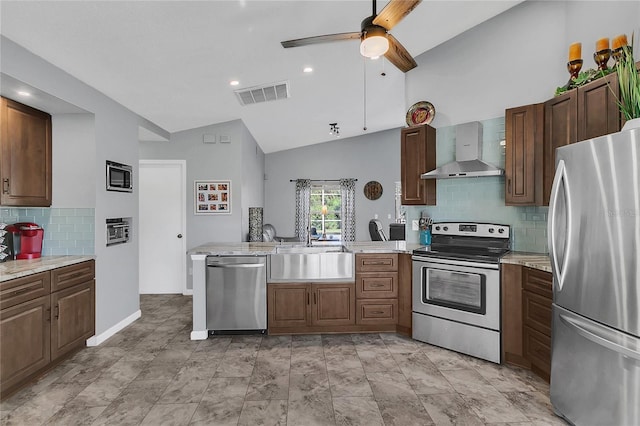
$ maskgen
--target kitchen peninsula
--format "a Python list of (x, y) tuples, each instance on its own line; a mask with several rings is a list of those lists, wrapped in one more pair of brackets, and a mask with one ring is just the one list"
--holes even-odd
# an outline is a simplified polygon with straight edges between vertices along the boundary
[[(258, 242), (256, 243), (208, 243), (194, 248), (188, 251), (192, 261), (193, 275), (193, 329), (191, 333), (191, 340), (205, 340), (208, 336), (207, 322), (206, 283), (206, 256), (268, 256), (276, 254), (279, 250), (304, 246), (292, 244)], [(399, 331), (403, 330), (410, 333), (411, 299), (411, 253), (419, 244), (409, 244), (404, 241), (388, 241), (386, 242), (351, 242), (345, 243), (341, 246), (330, 245), (313, 247), (321, 252), (323, 247), (330, 251), (338, 246), (347, 253), (351, 253), (357, 258), (363, 255), (378, 257), (385, 254), (390, 254), (397, 264), (382, 267), (392, 267), (396, 274), (394, 291), (398, 300), (398, 304), (393, 313)], [(349, 280), (353, 287), (356, 280), (357, 269), (355, 266), (353, 277)], [(367, 315), (369, 305), (359, 305), (360, 309)], [(384, 306), (377, 311), (387, 313)], [(386, 299), (378, 299), (379, 303)], [(363, 301), (372, 299), (361, 298)], [(400, 312), (399, 319), (396, 310)], [(363, 322), (368, 321), (364, 317)]]

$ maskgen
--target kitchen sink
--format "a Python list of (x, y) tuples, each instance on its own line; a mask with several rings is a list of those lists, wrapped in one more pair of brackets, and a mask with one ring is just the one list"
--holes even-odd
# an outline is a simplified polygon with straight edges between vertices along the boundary
[(331, 246), (290, 246), (276, 247), (276, 253), (269, 256), (269, 282), (290, 282), (295, 281), (300, 282), (319, 281), (350, 282), (354, 281), (354, 253), (347, 252), (344, 246), (339, 245)]

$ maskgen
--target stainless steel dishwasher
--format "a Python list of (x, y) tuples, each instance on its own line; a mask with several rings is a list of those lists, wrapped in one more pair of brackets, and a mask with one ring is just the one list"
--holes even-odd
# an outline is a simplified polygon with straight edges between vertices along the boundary
[(211, 332), (222, 332), (258, 330), (262, 332), (267, 329), (266, 294), (266, 256), (208, 256), (207, 260), (206, 283), (206, 306), (207, 329)]

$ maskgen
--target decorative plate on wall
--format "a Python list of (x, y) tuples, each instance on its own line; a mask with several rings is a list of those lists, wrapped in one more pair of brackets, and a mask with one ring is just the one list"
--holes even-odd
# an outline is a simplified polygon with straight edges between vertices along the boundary
[(375, 181), (369, 181), (364, 187), (364, 196), (370, 200), (376, 200), (380, 198), (382, 194), (383, 190), (382, 186), (379, 182)]
[(435, 107), (429, 102), (425, 101), (421, 101), (412, 105), (407, 112), (406, 117), (406, 121), (409, 126), (425, 124), (430, 124), (433, 120), (436, 114)]

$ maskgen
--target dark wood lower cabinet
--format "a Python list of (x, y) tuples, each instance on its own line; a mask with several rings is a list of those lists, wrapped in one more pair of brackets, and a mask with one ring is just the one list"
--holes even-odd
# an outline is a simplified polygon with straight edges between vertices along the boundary
[(503, 362), (529, 368), (548, 382), (550, 378), (551, 354), (552, 288), (553, 279), (551, 273), (517, 265), (502, 264), (502, 354)]
[(90, 261), (8, 281), (0, 282), (0, 294), (2, 298), (0, 316), (0, 392), (3, 399), (68, 356), (76, 350), (85, 346), (86, 340), (95, 334), (95, 283), (94, 279), (95, 261)]
[(0, 311), (0, 390), (3, 394), (9, 389), (19, 384), (27, 377), (32, 375), (48, 365), (51, 359), (50, 350), (50, 296), (43, 296)]
[(93, 280), (51, 294), (51, 304), (54, 308), (51, 332), (51, 353), (52, 361), (56, 359), (79, 346), (84, 346), (86, 340), (94, 334), (95, 326), (95, 289)]
[(311, 305), (312, 309), (311, 321), (312, 325), (319, 326), (332, 326), (351, 325), (355, 324), (355, 283), (350, 283), (346, 284), (311, 284), (313, 300)]

